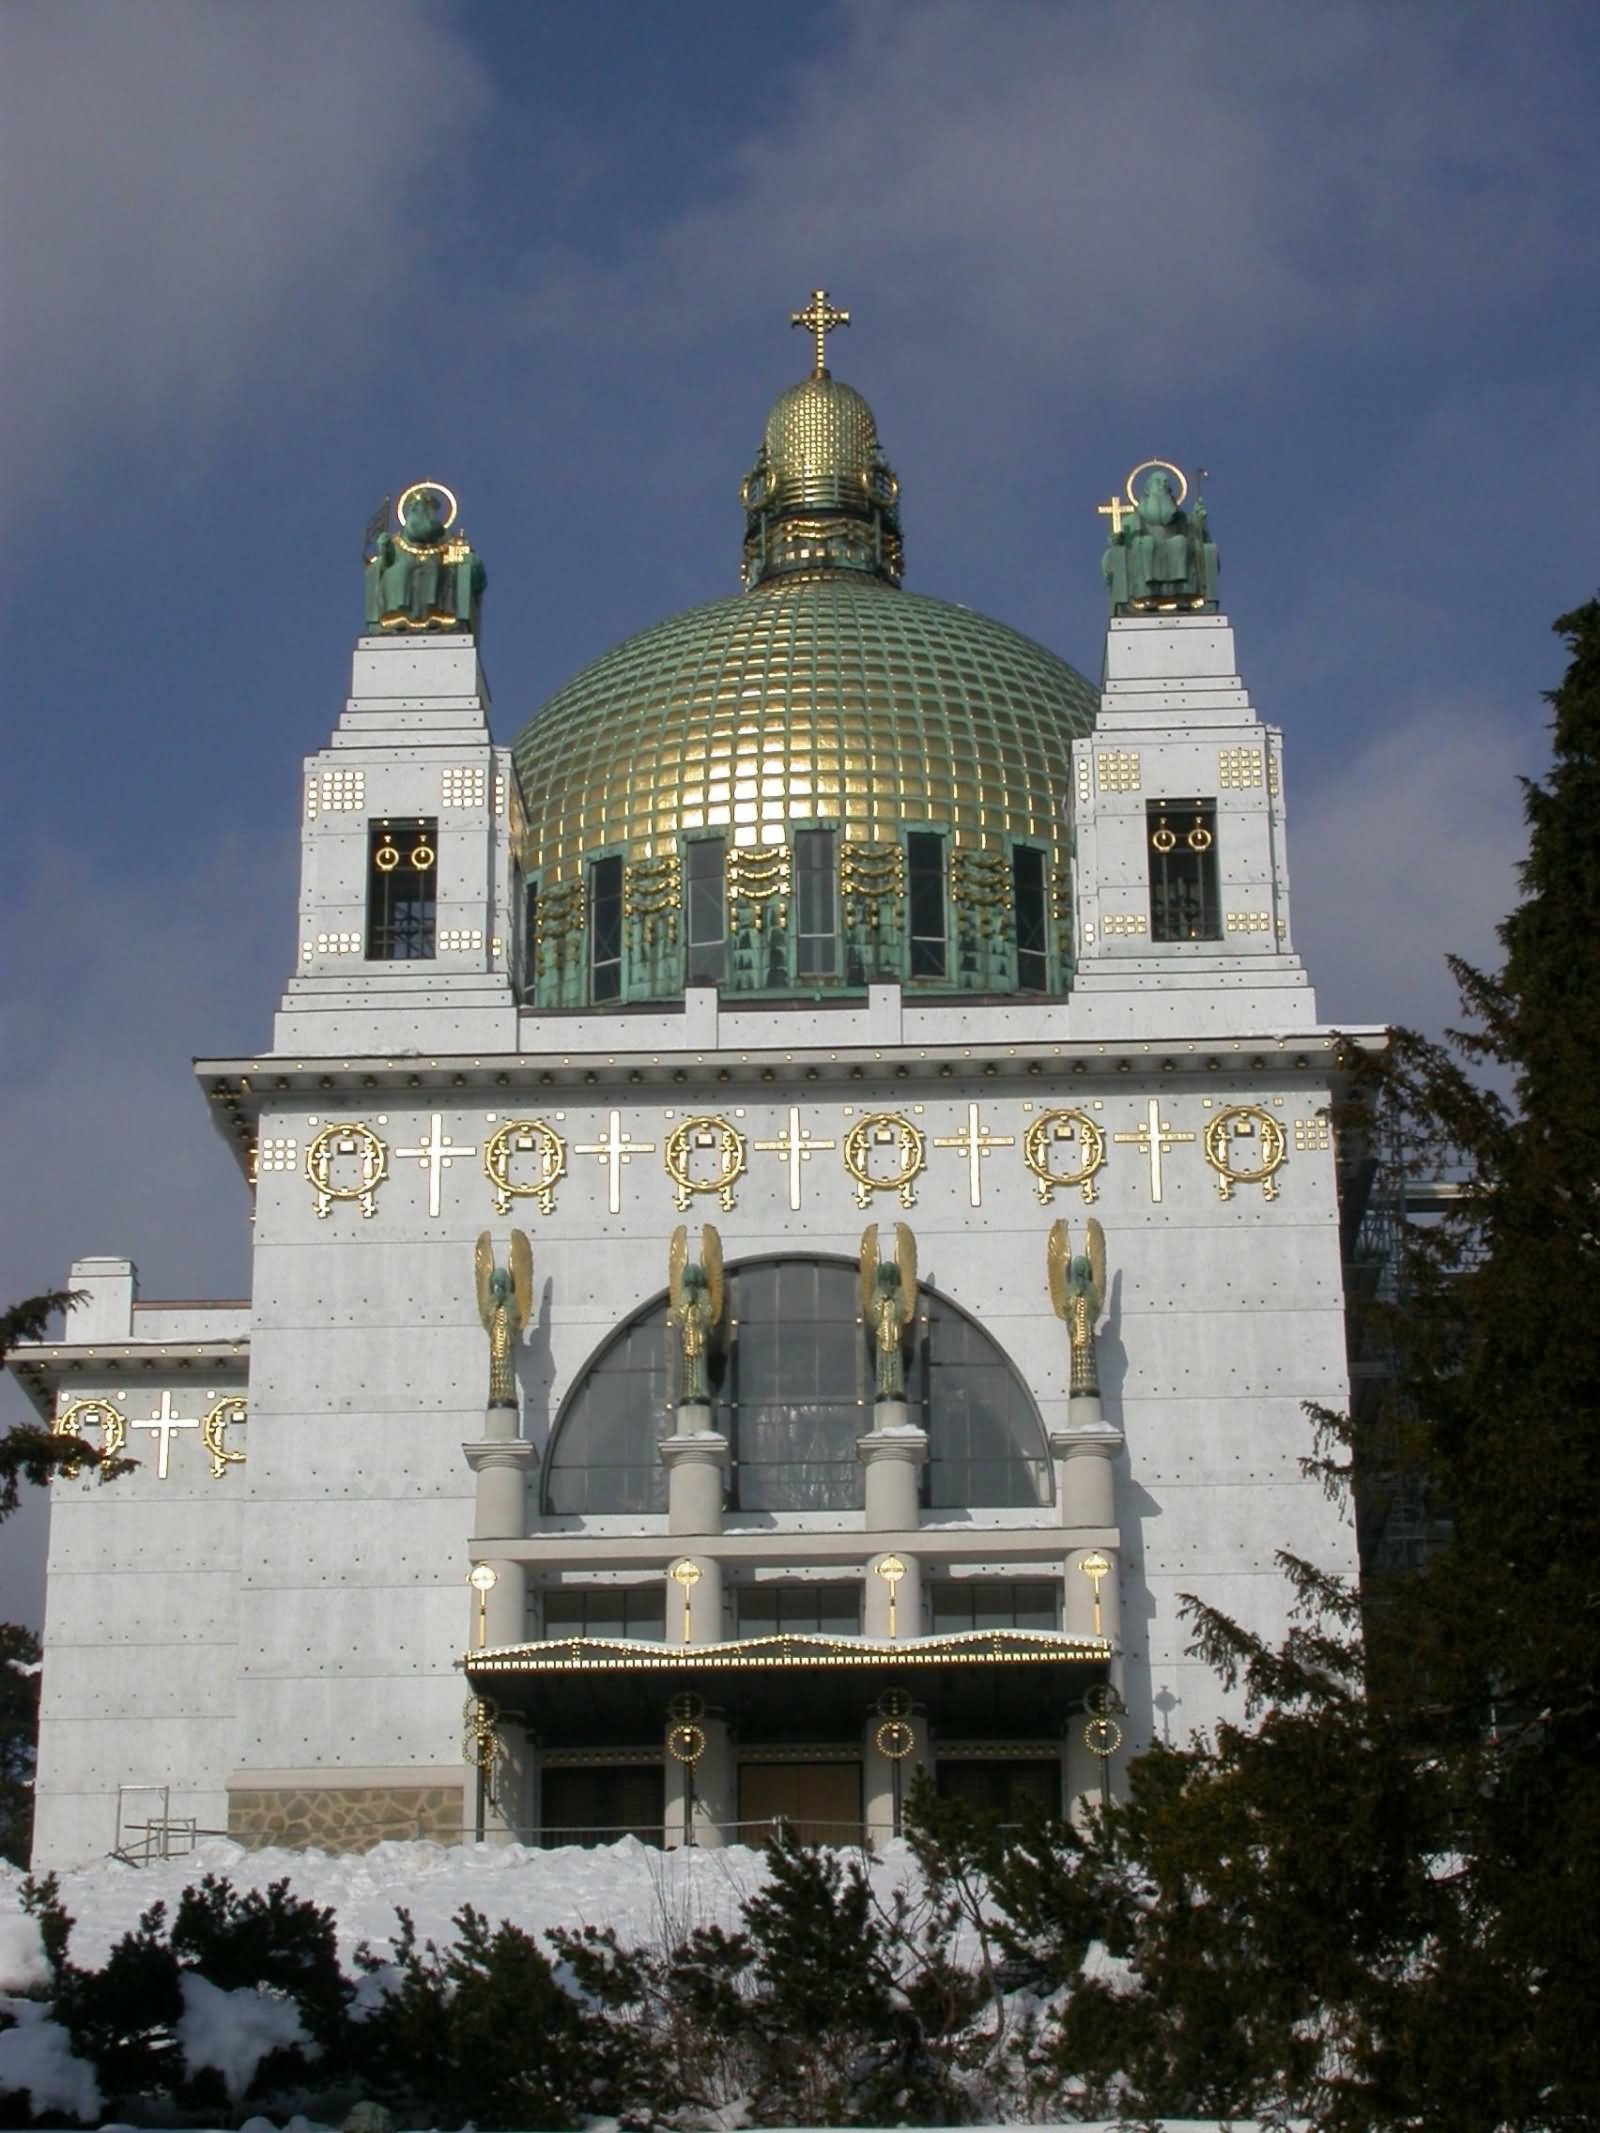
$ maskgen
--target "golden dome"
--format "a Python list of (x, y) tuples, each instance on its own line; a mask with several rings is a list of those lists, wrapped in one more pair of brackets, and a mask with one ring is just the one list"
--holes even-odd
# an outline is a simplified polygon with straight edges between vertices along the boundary
[(631, 861), (668, 858), (683, 833), (724, 827), (736, 847), (781, 844), (791, 823), (837, 822), (846, 841), (885, 841), (908, 827), (946, 828), (956, 849), (999, 850), (1008, 836), (1064, 846), (1072, 739), (1090, 733), (1098, 700), (1089, 682), (1049, 651), (1003, 624), (952, 604), (905, 592), (862, 570), (844, 569), (772, 577), (746, 593), (681, 613), (620, 644), (561, 688), (517, 737), (513, 753), (528, 813), (522, 864), (548, 888), (580, 879), (587, 857), (620, 850)]
[(843, 496), (862, 496), (883, 462), (872, 411), (858, 391), (828, 375), (809, 378), (783, 392), (773, 406), (766, 425), (762, 455), (769, 484), (768, 501), (773, 505), (837, 506)]

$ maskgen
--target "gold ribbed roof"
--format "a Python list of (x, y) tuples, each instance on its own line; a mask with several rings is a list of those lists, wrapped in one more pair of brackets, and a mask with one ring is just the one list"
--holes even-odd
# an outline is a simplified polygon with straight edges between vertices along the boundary
[[(837, 821), (848, 840), (883, 840), (905, 825), (948, 828), (957, 847), (997, 849), (1006, 833), (1058, 844), (1067, 813), (1071, 739), (1091, 731), (1097, 698), (1089, 683), (1054, 654), (1001, 623), (948, 603), (905, 592), (862, 570), (825, 570), (768, 579), (746, 593), (681, 613), (621, 643), (558, 691), (515, 740), (514, 755), (529, 813), (523, 863), (549, 886), (579, 878), (586, 857), (619, 849), (635, 860), (670, 854), (681, 832), (724, 826), (738, 846), (776, 844), (794, 822)], [(787, 438), (785, 405), (806, 388), (782, 397), (773, 418)], [(827, 404), (847, 410), (836, 386)]]
[(764, 437), (764, 453), (771, 484), (771, 500), (775, 505), (794, 504), (825, 506), (837, 503), (842, 490), (864, 491), (881, 458), (875, 422), (867, 401), (851, 387), (826, 374), (809, 378), (781, 393), (769, 414)]

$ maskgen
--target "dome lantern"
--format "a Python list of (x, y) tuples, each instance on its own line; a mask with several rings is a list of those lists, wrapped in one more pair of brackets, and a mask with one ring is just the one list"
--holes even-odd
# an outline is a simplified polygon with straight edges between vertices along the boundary
[(791, 323), (814, 334), (813, 373), (781, 394), (770, 412), (760, 453), (740, 492), (747, 513), (742, 575), (747, 590), (778, 576), (850, 570), (899, 586), (903, 570), (903, 545), (898, 514), (899, 483), (881, 452), (872, 411), (861, 394), (832, 376), (825, 363), (827, 332), (849, 324), (849, 314), (830, 305), (826, 291), (816, 290), (804, 310), (791, 315)]

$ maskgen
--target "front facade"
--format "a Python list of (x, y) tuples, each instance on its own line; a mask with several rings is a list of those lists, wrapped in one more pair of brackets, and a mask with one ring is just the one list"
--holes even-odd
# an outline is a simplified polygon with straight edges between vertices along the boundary
[(149, 1820), (343, 1848), (401, 1835), (720, 1841), (787, 1818), (820, 1839), (890, 1834), (912, 1769), (1003, 1814), (1115, 1786), (1130, 1751), (1214, 1723), (1231, 1701), (1187, 1647), (1180, 1597), (1192, 1592), (1270, 1635), (1286, 1621), (1277, 1550), (1349, 1571), (1354, 1535), (1303, 1474), (1307, 1402), (1343, 1403), (1346, 1369), (1332, 1106), (1342, 1057), (1292, 948), (1279, 736), (1251, 707), (1216, 595), (1216, 551), (1176, 469), (1153, 464), (1105, 509), (1110, 613), (1100, 688), (1004, 625), (903, 590), (899, 492), (865, 401), (827, 373), (819, 299), (813, 374), (778, 398), (744, 494), (744, 590), (629, 639), (559, 692), (508, 748), (493, 741), (477, 638), (484, 577), (438, 484), (417, 484), (375, 550), (345, 713), (304, 774), (299, 954), (268, 1049), (196, 1068), (254, 1202), (252, 1297), (241, 1305), (145, 1304), (127, 1260), (78, 1261), (68, 1340), (22, 1351), (18, 1372), (55, 1425), (138, 1458), (131, 1475), (54, 1483), (35, 1855), (42, 1866), (94, 1857)]

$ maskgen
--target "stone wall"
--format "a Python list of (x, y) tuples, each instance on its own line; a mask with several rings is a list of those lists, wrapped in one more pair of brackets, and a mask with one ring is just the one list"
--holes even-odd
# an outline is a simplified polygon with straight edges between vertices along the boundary
[(280, 1846), (340, 1852), (361, 1851), (380, 1841), (422, 1838), (452, 1843), (462, 1840), (464, 1795), (459, 1786), (384, 1786), (368, 1786), (240, 1790), (229, 1793), (228, 1835), (249, 1849)]

